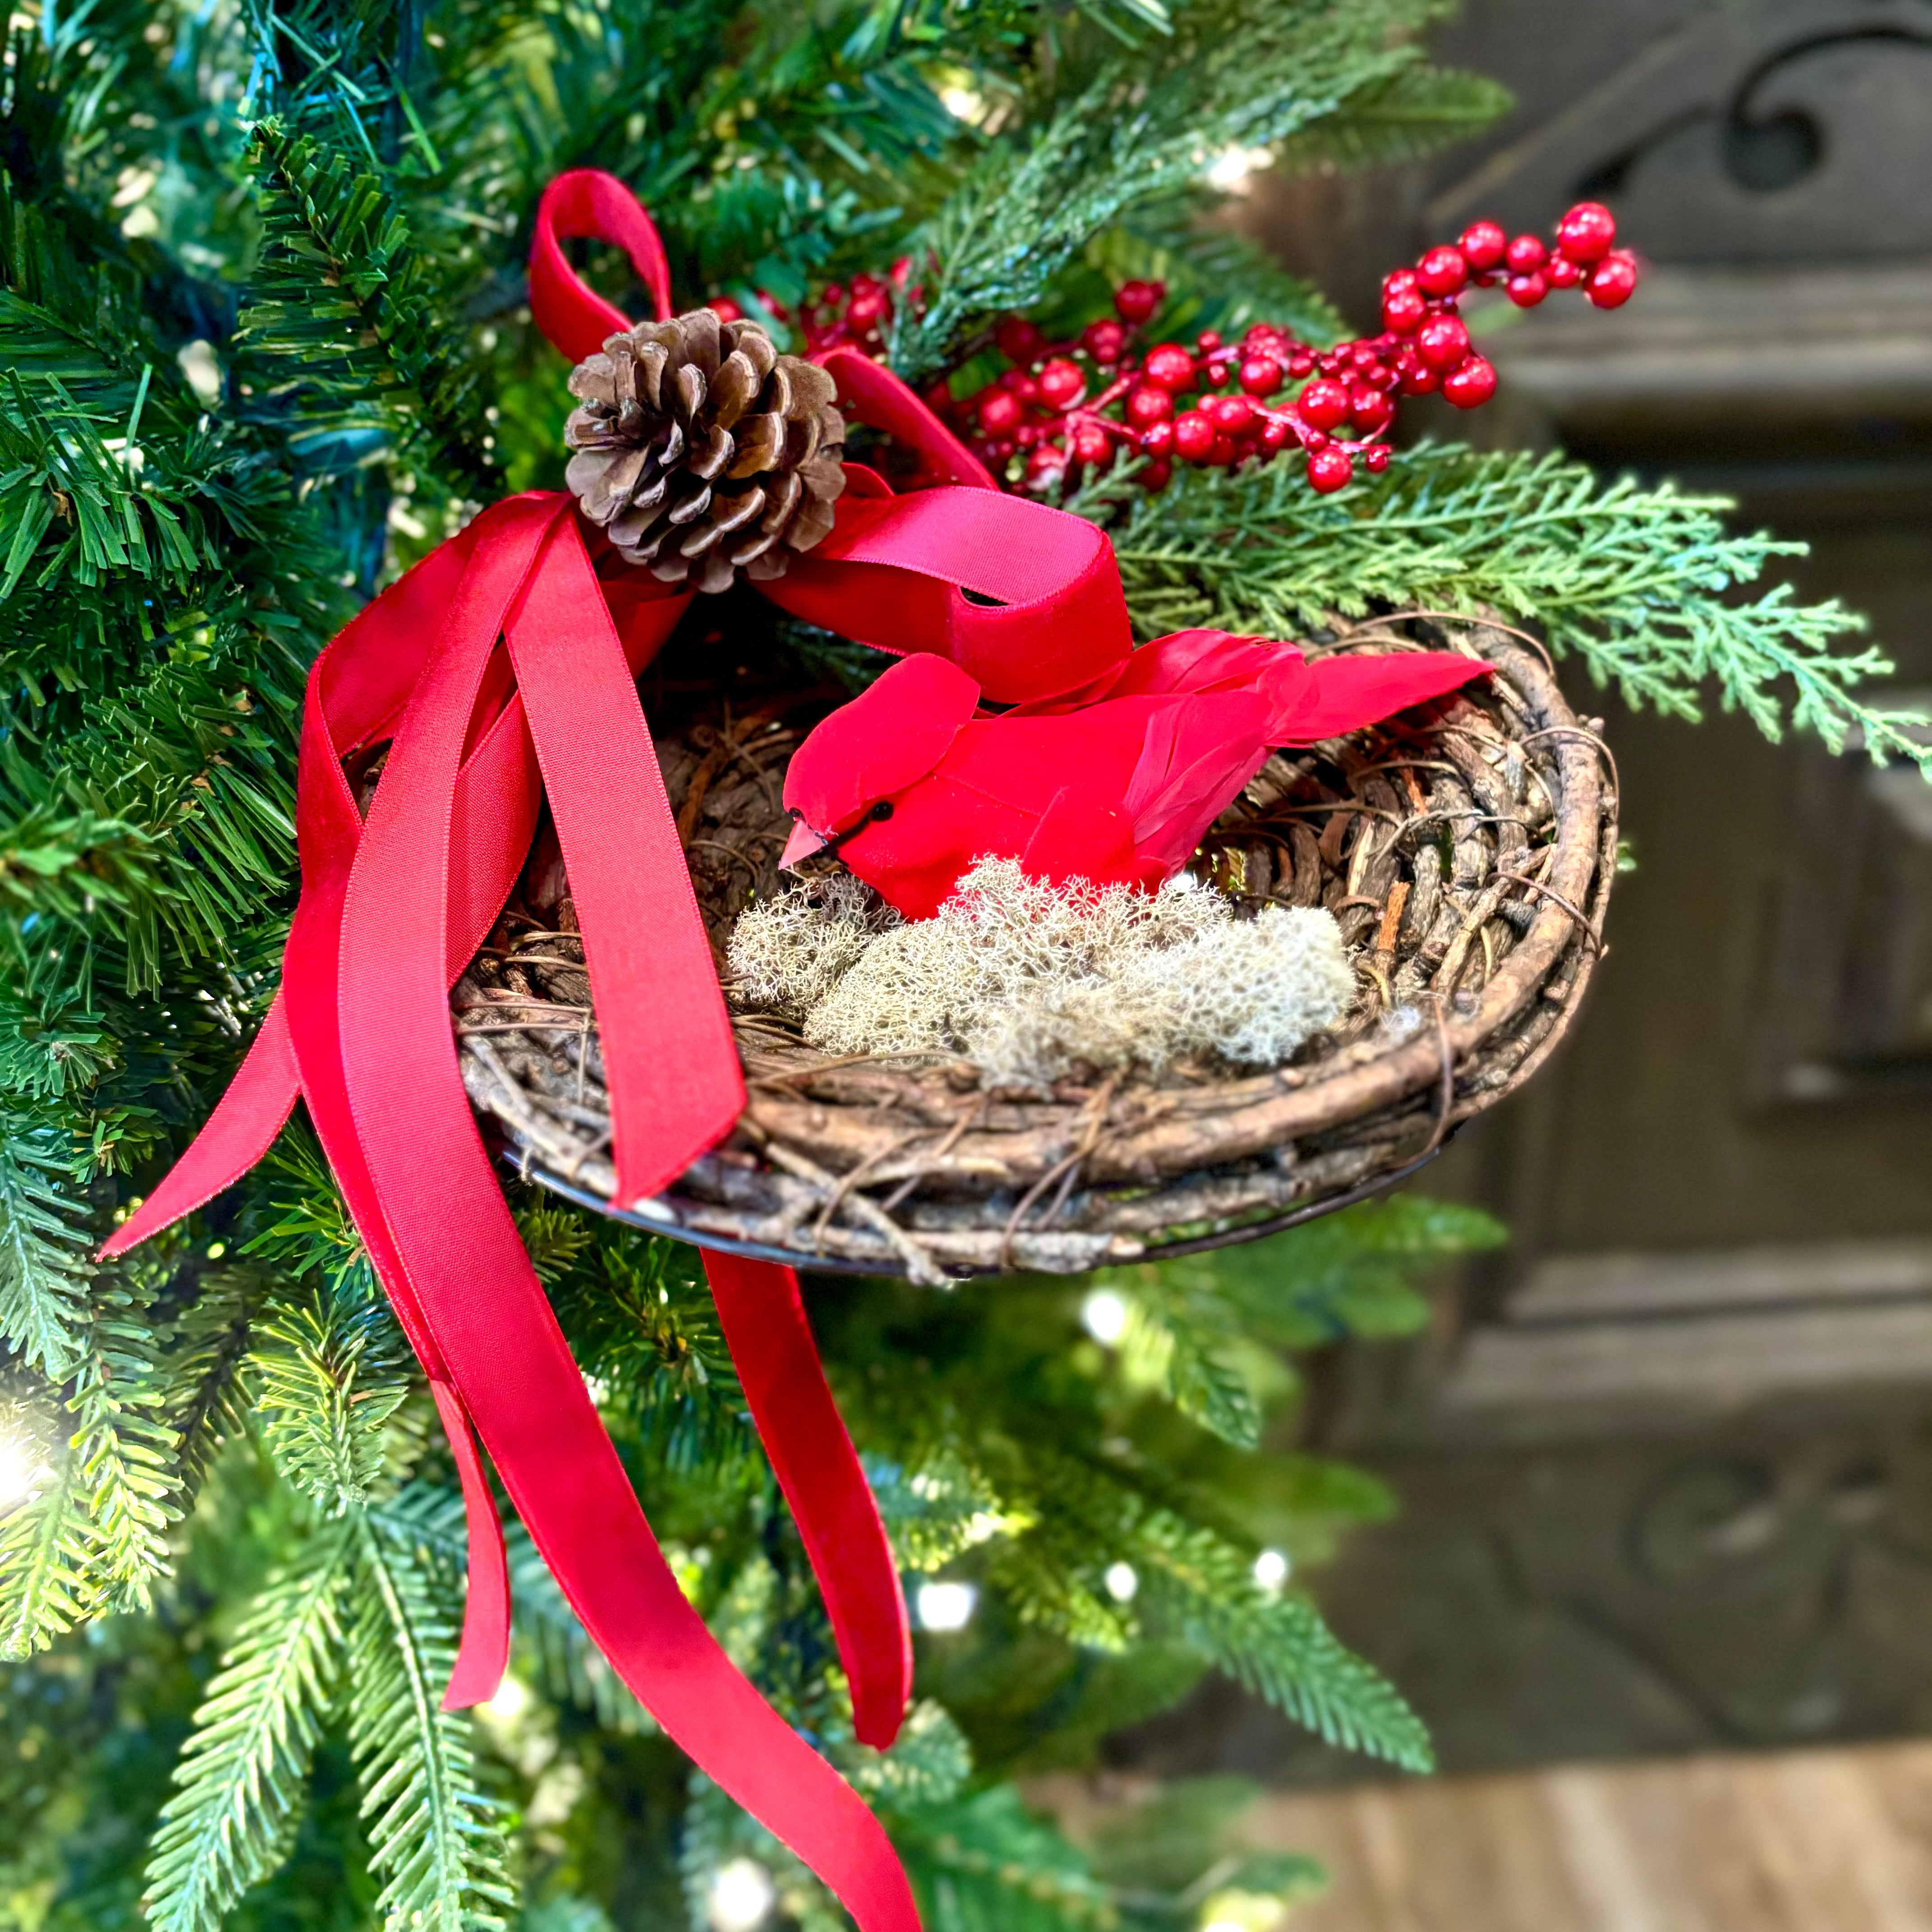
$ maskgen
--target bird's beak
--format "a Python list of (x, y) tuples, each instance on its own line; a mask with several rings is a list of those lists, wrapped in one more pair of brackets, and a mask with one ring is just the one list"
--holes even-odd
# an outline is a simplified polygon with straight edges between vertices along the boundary
[(801, 818), (795, 820), (794, 827), (780, 859), (780, 869), (791, 869), (824, 846), (827, 841)]

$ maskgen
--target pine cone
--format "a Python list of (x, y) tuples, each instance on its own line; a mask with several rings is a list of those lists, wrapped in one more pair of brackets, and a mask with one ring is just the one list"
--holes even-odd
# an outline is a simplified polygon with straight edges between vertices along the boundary
[(648, 566), (658, 579), (714, 592), (727, 589), (739, 571), (756, 580), (782, 575), (794, 554), (809, 550), (830, 531), (844, 479), (841, 460), (844, 433), (832, 380), (819, 366), (776, 351), (766, 331), (748, 320), (722, 323), (712, 310), (702, 309), (614, 335), (572, 372), (568, 387), (583, 404), (568, 418), (567, 482), (590, 520), (605, 528), (624, 557)]

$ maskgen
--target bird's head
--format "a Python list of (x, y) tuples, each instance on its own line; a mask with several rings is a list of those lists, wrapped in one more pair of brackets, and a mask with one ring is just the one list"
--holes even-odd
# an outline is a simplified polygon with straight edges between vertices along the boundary
[(806, 738), (790, 761), (783, 802), (798, 821), (780, 862), (788, 868), (815, 852), (838, 845), (872, 820), (889, 816), (896, 797), (933, 771), (978, 706), (981, 688), (949, 660), (920, 652), (900, 660), (865, 692), (823, 720)]

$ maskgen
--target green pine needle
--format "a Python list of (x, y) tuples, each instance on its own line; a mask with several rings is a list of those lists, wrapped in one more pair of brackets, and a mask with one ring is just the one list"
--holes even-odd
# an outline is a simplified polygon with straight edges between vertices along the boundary
[(1360, 167), (1400, 161), (1469, 136), (1502, 117), (1514, 104), (1508, 90), (1486, 76), (1411, 65), (1360, 90), (1308, 130), (1289, 136), (1276, 149), (1276, 165), (1286, 172), (1299, 172), (1322, 166)]
[(390, 190), (376, 172), (355, 167), (346, 155), (269, 119), (256, 128), (254, 154), (267, 241), (242, 322), (242, 340), (252, 356), (303, 372), (311, 436), (352, 440), (358, 428), (372, 427), (410, 445), (471, 494), (486, 499), (500, 493), (501, 478), (490, 450), (475, 362), (464, 352), (464, 338), (430, 284), (430, 270)]
[(1198, 1563), (1198, 1550), (1181, 1545), (1156, 1577), (1155, 1588), (1172, 1592), (1169, 1606), (1180, 1628), (1220, 1669), (1333, 1745), (1378, 1757), (1406, 1770), (1423, 1773), (1435, 1768), (1426, 1727), (1386, 1678), (1338, 1641), (1311, 1603), (1293, 1594), (1270, 1600), (1212, 1552), (1208, 1564)]
[(46, 1648), (89, 1613), (91, 1594), (86, 1578), (91, 1540), (82, 1474), (74, 1457), (62, 1456), (50, 1480), (0, 1519), (0, 1658), (21, 1658)]
[(1002, 1786), (894, 1820), (894, 1836), (927, 1906), (928, 1932), (1103, 1932), (1120, 1923), (1118, 1914), (1106, 1887), (1094, 1877), (1088, 1859), (1043, 1821), (1029, 1814), (1016, 1792)]
[(180, 1437), (167, 1418), (168, 1380), (160, 1355), (166, 1330), (155, 1320), (154, 1307), (130, 1292), (98, 1276), (92, 1289), (92, 1316), (69, 1406), (78, 1424), (68, 1452), (79, 1474), (88, 1520), (88, 1585), (91, 1610), (148, 1610), (154, 1585), (172, 1570), (169, 1533), (183, 1512), (184, 1483), (178, 1460)]
[(936, 264), (922, 304), (901, 308), (889, 347), (894, 368), (914, 381), (947, 365), (964, 339), (992, 314), (1035, 305), (1070, 256), (1138, 205), (1197, 184), (1220, 153), (1299, 142), (1299, 160), (1318, 153), (1330, 120), (1340, 121), (1342, 142), (1367, 142), (1376, 128), (1385, 142), (1452, 138), (1504, 104), (1499, 92), (1454, 76), (1430, 76), (1414, 34), (1440, 9), (1423, 0), (1200, 0), (1176, 12), (1172, 34), (1134, 50), (1105, 49), (1058, 68), (1036, 118), (1016, 135), (989, 146), (977, 168), (910, 241), (914, 259)]

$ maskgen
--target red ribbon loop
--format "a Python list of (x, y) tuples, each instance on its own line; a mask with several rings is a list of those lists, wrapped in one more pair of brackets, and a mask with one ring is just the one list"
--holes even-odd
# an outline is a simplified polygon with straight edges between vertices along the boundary
[(668, 259), (656, 225), (626, 187), (601, 170), (579, 170), (567, 172), (552, 180), (538, 202), (529, 266), (529, 286), (532, 317), (544, 334), (574, 364), (597, 352), (607, 337), (631, 328), (629, 318), (583, 282), (566, 259), (560, 242), (565, 238), (596, 238), (623, 246), (661, 320), (673, 314)]

